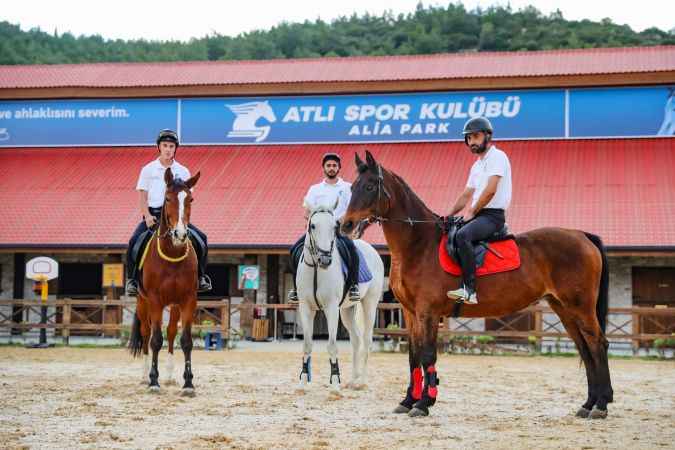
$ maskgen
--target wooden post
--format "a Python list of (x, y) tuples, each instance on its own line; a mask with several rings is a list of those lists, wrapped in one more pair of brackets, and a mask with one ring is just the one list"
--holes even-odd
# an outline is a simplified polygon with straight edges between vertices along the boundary
[(223, 301), (223, 304), (220, 309), (221, 315), (221, 332), (224, 339), (229, 339), (230, 317), (230, 303), (229, 299)]
[[(537, 308), (534, 312), (534, 331), (541, 334), (543, 326), (543, 314), (541, 310), (537, 304)], [(541, 352), (541, 347), (542, 337), (538, 334), (536, 338), (537, 346), (537, 351)]]
[[(632, 316), (632, 335), (636, 338), (638, 338), (641, 332), (640, 313), (634, 311), (631, 316)], [(633, 339), (632, 342), (633, 354), (637, 354), (639, 350), (640, 344), (640, 339)]]
[(69, 345), (70, 328), (71, 320), (71, 315), (72, 307), (67, 300), (63, 306), (62, 320), (63, 326), (62, 335), (65, 346)]

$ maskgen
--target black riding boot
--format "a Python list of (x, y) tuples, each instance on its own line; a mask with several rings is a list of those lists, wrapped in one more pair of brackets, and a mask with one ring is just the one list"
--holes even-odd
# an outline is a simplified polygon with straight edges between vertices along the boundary
[(135, 261), (132, 261), (127, 258), (127, 280), (125, 288), (127, 296), (134, 296), (138, 295), (138, 289), (137, 270)]
[(456, 290), (450, 291), (448, 292), (448, 296), (455, 299), (460, 299), (465, 301), (468, 303), (477, 303), (475, 285), (475, 262), (473, 245), (471, 241), (464, 241), (458, 240), (457, 245), (462, 272), (463, 286)]
[(292, 274), (293, 284), (293, 289), (289, 290), (287, 297), (288, 303), (298, 303), (299, 301), (297, 294), (297, 283), (296, 285), (297, 270), (302, 254), (302, 250), (304, 246), (305, 240), (305, 234), (290, 248), (290, 266)]

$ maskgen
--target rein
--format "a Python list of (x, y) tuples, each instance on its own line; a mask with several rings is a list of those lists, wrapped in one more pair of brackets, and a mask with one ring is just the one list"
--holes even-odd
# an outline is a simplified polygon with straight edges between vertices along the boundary
[[(180, 262), (186, 259), (190, 252), (191, 246), (191, 242), (189, 238), (187, 240), (185, 252), (182, 256), (176, 257), (171, 257), (167, 255), (162, 251), (160, 242), (162, 238), (168, 237), (171, 231), (169, 226), (168, 219), (165, 208), (162, 206), (161, 219), (161, 223), (158, 227), (155, 235), (157, 243), (157, 250), (160, 257), (164, 260), (169, 262), (174, 263)], [(166, 231), (160, 235), (160, 230), (163, 225), (166, 229)]]
[(171, 257), (162, 252), (160, 241), (160, 237), (158, 232), (156, 236), (157, 246), (157, 250), (160, 257), (166, 261), (174, 263), (182, 261), (186, 259), (190, 252), (191, 246), (189, 238), (187, 239), (186, 248), (185, 254), (181, 256), (177, 257)]
[[(333, 215), (331, 211), (314, 211), (308, 221), (308, 227), (307, 232), (309, 236), (309, 246), (305, 245), (305, 247), (309, 252), (313, 259), (314, 264), (310, 264), (304, 257), (304, 251), (302, 259), (307, 266), (313, 269), (313, 297), (318, 310), (322, 311), (321, 305), (319, 303), (317, 298), (318, 282), (318, 267), (319, 269), (318, 257), (323, 255), (332, 257), (332, 254), (335, 246), (336, 236), (333, 237), (329, 250), (322, 250), (319, 245), (317, 245), (311, 229), (311, 221), (314, 215), (321, 213), (329, 213)], [(344, 299), (344, 295), (340, 305), (341, 306)]]
[[(372, 216), (371, 222), (374, 221), (381, 225), (384, 222), (395, 222), (406, 223), (413, 227), (417, 223), (431, 223), (436, 224), (443, 232), (444, 226), (444, 221), (442, 217), (436, 217), (433, 219), (416, 219), (411, 217), (403, 218), (388, 218), (381, 215)], [(384, 186), (384, 179), (381, 165), (378, 164), (378, 180), (377, 187), (378, 191), (377, 198), (377, 206), (379, 207), (382, 197), (383, 192), (387, 201), (391, 202), (391, 196)]]

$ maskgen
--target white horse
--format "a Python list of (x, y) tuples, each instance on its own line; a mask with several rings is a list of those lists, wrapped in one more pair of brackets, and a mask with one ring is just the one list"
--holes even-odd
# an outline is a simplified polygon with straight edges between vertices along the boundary
[(377, 310), (377, 305), (382, 295), (384, 279), (384, 266), (380, 256), (370, 244), (360, 240), (353, 241), (355, 245), (363, 254), (373, 277), (370, 282), (359, 284), (361, 302), (351, 302), (344, 293), (344, 282), (341, 257), (336, 249), (336, 234), (338, 229), (333, 212), (337, 203), (333, 207), (319, 206), (313, 207), (310, 213), (302, 257), (297, 270), (297, 290), (299, 302), (299, 311), (304, 337), (303, 365), (300, 380), (301, 387), (312, 381), (311, 363), (312, 341), (315, 315), (318, 310), (324, 311), (327, 319), (329, 336), (328, 349), (331, 368), (330, 383), (332, 391), (339, 391), (341, 382), (337, 355), (336, 337), (338, 329), (339, 315), (349, 333), (352, 349), (352, 380), (346, 386), (355, 389), (363, 389), (367, 382), (367, 364)]

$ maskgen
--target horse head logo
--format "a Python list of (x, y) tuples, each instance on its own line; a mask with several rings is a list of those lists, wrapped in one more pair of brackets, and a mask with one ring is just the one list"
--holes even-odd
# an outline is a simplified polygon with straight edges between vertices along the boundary
[(265, 140), (271, 130), (271, 126), (255, 126), (258, 119), (263, 118), (270, 123), (274, 123), (276, 119), (275, 115), (268, 101), (262, 102), (252, 102), (234, 105), (226, 105), (236, 116), (232, 126), (232, 130), (227, 135), (228, 138), (256, 138), (254, 142), (259, 142)]

